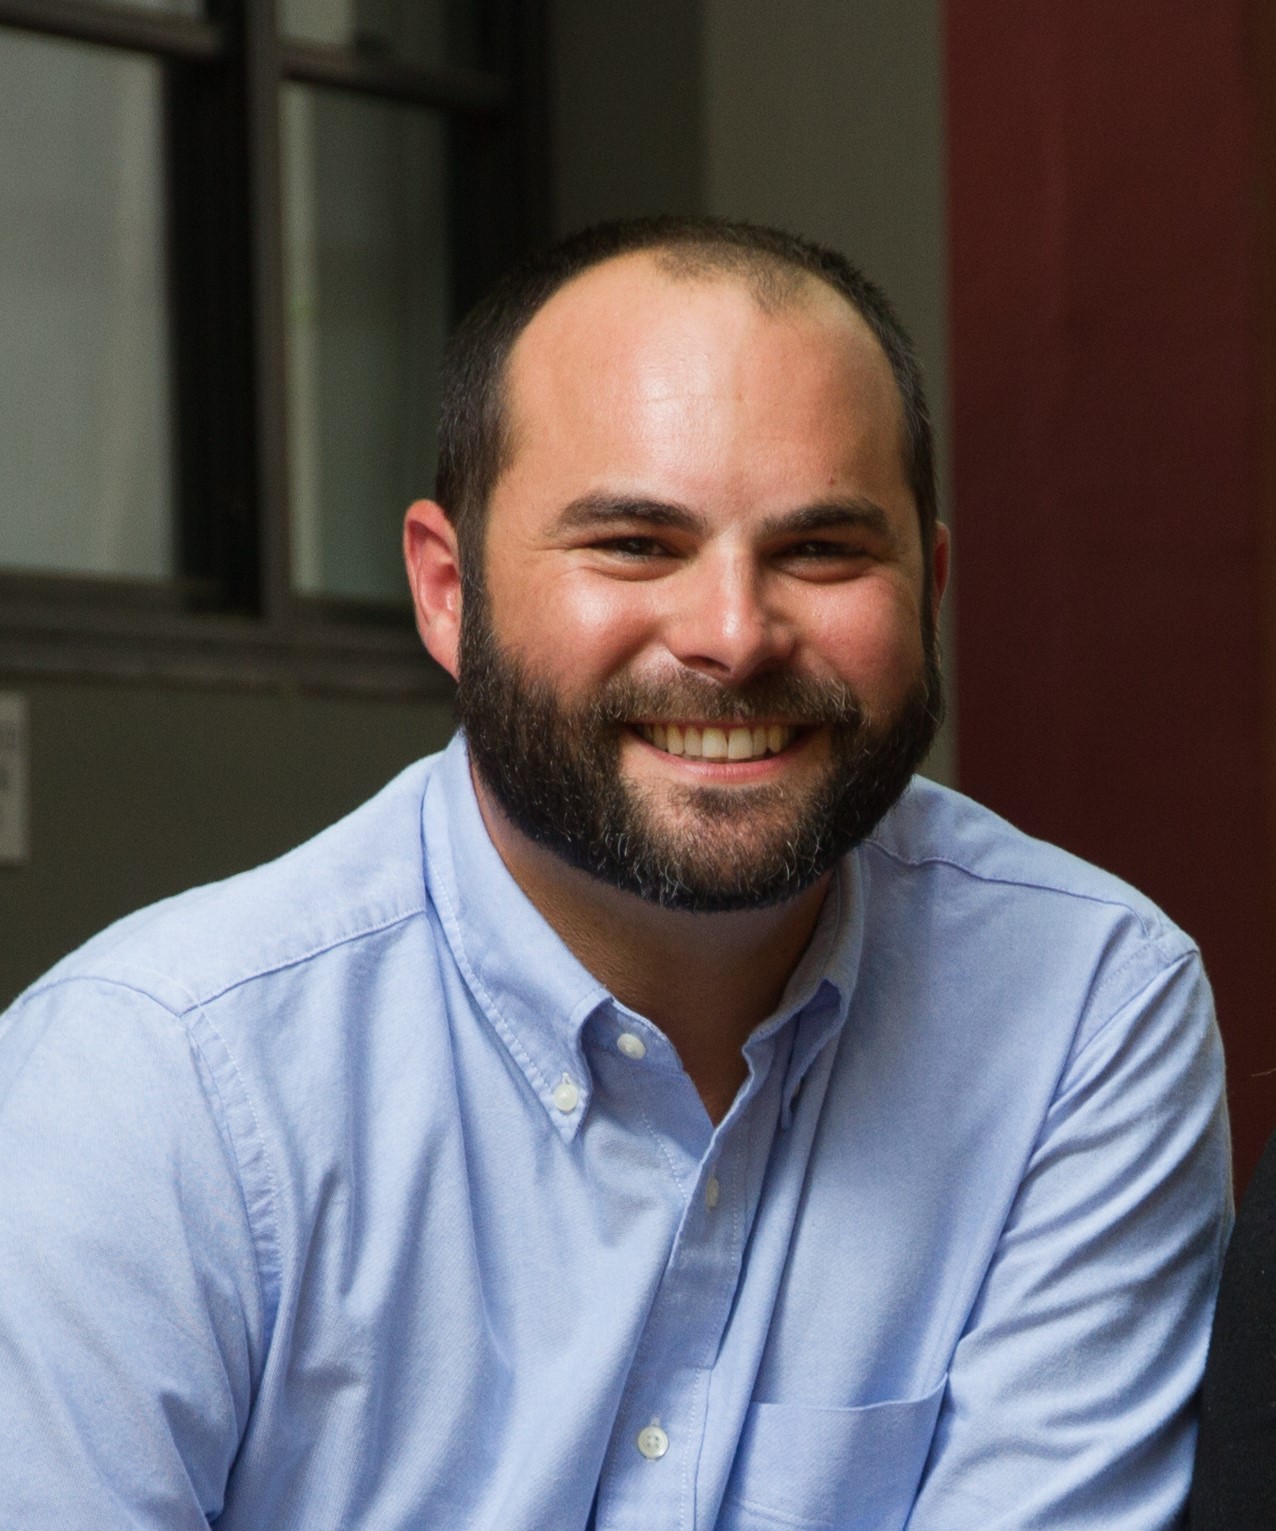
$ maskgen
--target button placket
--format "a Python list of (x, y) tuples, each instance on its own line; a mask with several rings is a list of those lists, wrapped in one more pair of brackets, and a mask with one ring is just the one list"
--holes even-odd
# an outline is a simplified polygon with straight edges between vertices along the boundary
[[(624, 1399), (601, 1474), (598, 1523), (618, 1531), (644, 1531), (652, 1525), (686, 1525), (693, 1483), (704, 1444), (713, 1367), (741, 1280), (744, 1224), (735, 1201), (749, 1155), (749, 1120), (737, 1121), (712, 1133), (690, 1185), (677, 1235), (625, 1387)], [(708, 1203), (721, 1202), (717, 1212)]]

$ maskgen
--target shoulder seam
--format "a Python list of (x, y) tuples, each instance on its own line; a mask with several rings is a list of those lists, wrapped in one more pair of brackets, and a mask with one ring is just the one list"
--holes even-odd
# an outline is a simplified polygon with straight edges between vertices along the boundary
[(379, 921), (338, 936), (242, 975), (211, 992), (198, 997), (193, 1003), (199, 1005), (209, 1004), (241, 987), (265, 977), (279, 973), (350, 943), (384, 932), (424, 914), (427, 907), (423, 901), (414, 907), (400, 911)]
[[(192, 989), (159, 967), (127, 964), (123, 973), (112, 973), (107, 968), (67, 972), (32, 986), (18, 1001), (24, 1002), (61, 986), (83, 982), (97, 982), (132, 991), (152, 1001), (178, 1019), (203, 1005), (211, 1003), (243, 986), (298, 965), (342, 946), (393, 928), (426, 913), (426, 902), (416, 905), (271, 962), (256, 967), (206, 992)], [(179, 1010), (140, 981), (140, 975), (152, 972), (160, 984), (184, 995), (186, 1001)]]
[(1156, 927), (1165, 928), (1162, 922), (1150, 923), (1145, 913), (1126, 900), (1068, 887), (1033, 877), (1009, 877), (984, 873), (941, 854), (912, 857), (906, 856), (871, 837), (864, 844), (900, 865), (917, 870), (932, 866), (946, 867), (985, 885), (1027, 889), (1121, 910), (1136, 920), (1144, 936), (1154, 940), (1160, 932)]
[[(259, 1229), (249, 1199), (244, 1162), (231, 1120), (231, 1103), (227, 1101), (215, 1062), (185, 1016), (180, 1020), (191, 1047), (196, 1051), (218, 1100), (208, 1105), (235, 1164), (241, 1205), (252, 1242), (263, 1324), (261, 1365), (264, 1369), (274, 1336), (280, 1298), (282, 1276), (279, 1233), (278, 1186), (258, 1114), (235, 1059), (223, 1037), (200, 1006), (195, 1006), (193, 1019), (207, 1028), (220, 1047), (252, 1124), (252, 1133), (260, 1159), (269, 1200), (267, 1219), (270, 1227)], [(254, 1380), (254, 1394), (260, 1383), (260, 1373)], [(264, 1263), (270, 1266), (268, 1283)]]
[(1173, 974), (1191, 964), (1201, 965), (1199, 949), (1189, 941), (1180, 949), (1172, 953), (1162, 950), (1159, 942), (1154, 940), (1151, 944), (1158, 948), (1162, 966), (1147, 974), (1130, 993), (1121, 994), (1116, 987), (1125, 974), (1134, 969), (1141, 952), (1137, 949), (1129, 951), (1109, 972), (1105, 972), (1094, 987), (1091, 1003), (1102, 1003), (1104, 1010), (1089, 1036), (1081, 1040), (1079, 1052), (1084, 1053), (1107, 1031), (1116, 1018), (1129, 1006), (1138, 1000), (1156, 982), (1169, 980)]
[[(216, 1133), (230, 1157), (240, 1206), (253, 1252), (253, 1266), (262, 1313), (262, 1364), (271, 1342), (278, 1305), (278, 1238), (277, 1189), (256, 1112), (246, 1089), (240, 1084), (244, 1104), (251, 1116), (270, 1196), (269, 1229), (260, 1229), (251, 1210), (245, 1182), (244, 1161), (230, 1123), (230, 1113), (214, 1063), (188, 1019), (193, 1013), (217, 1039), (237, 1080), (241, 1075), (223, 1038), (194, 999), (180, 1012), (156, 995), (132, 982), (93, 973), (69, 974), (26, 992), (15, 1004), (15, 1010), (54, 990), (78, 984), (95, 984), (135, 995), (165, 1015), (191, 1051), (197, 1085)], [(262, 1266), (262, 1250), (267, 1243), (275, 1252), (274, 1288), (269, 1294)], [(254, 1393), (260, 1381), (259, 1376), (253, 1378)]]

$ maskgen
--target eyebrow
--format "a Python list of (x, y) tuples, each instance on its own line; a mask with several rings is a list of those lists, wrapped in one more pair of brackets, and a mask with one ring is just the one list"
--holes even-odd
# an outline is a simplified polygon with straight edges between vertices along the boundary
[[(711, 526), (706, 517), (679, 503), (653, 500), (647, 498), (604, 494), (582, 496), (568, 503), (555, 520), (555, 530), (561, 533), (588, 531), (621, 522), (636, 523), (656, 528), (679, 530), (694, 535), (707, 535)], [(763, 538), (770, 538), (838, 530), (859, 530), (894, 541), (895, 534), (886, 511), (870, 499), (856, 498), (812, 504), (765, 518), (760, 527)]]
[(677, 503), (651, 500), (646, 498), (609, 495), (586, 495), (569, 502), (560, 512), (554, 523), (554, 530), (568, 533), (604, 527), (618, 521), (635, 522), (654, 527), (682, 530), (694, 534), (705, 534), (709, 526), (704, 517)]
[(766, 518), (761, 527), (763, 535), (768, 537), (840, 530), (858, 530), (894, 540), (895, 533), (885, 509), (866, 498), (856, 497), (852, 499), (818, 503)]

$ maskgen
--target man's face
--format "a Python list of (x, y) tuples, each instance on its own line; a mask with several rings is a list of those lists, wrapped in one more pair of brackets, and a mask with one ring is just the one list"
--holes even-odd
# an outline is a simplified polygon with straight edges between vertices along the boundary
[(459, 708), (480, 782), (521, 832), (609, 882), (672, 907), (706, 910), (750, 907), (796, 895), (868, 831), (902, 789), (931, 739), (940, 703), (932, 625), (944, 564), (924, 570), (918, 521), (903, 469), (901, 409), (887, 361), (859, 316), (823, 285), (811, 282), (791, 305), (767, 314), (739, 281), (672, 279), (647, 257), (633, 255), (595, 269), (562, 290), (532, 321), (511, 356), (507, 396), (514, 453), (489, 502), (483, 580), (467, 578), (462, 615)]

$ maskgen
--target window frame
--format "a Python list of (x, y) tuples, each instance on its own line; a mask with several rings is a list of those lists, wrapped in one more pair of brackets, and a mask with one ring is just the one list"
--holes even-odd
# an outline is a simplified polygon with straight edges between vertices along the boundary
[(299, 84), (438, 111), (448, 127), (453, 311), (459, 315), (509, 259), (548, 234), (547, 126), (544, 109), (545, 0), (478, 0), (491, 68), (417, 66), (391, 57), (280, 36), (275, 0), (208, 0), (199, 19), (98, 0), (0, 0), (0, 27), (150, 56), (163, 65), (169, 327), (173, 348), (175, 527), (181, 573), (163, 583), (0, 569), (0, 668), (9, 673), (210, 682), (394, 695), (445, 696), (451, 683), (420, 647), (406, 599), (402, 608), (296, 593), (291, 584), (281, 120), (284, 87)]

